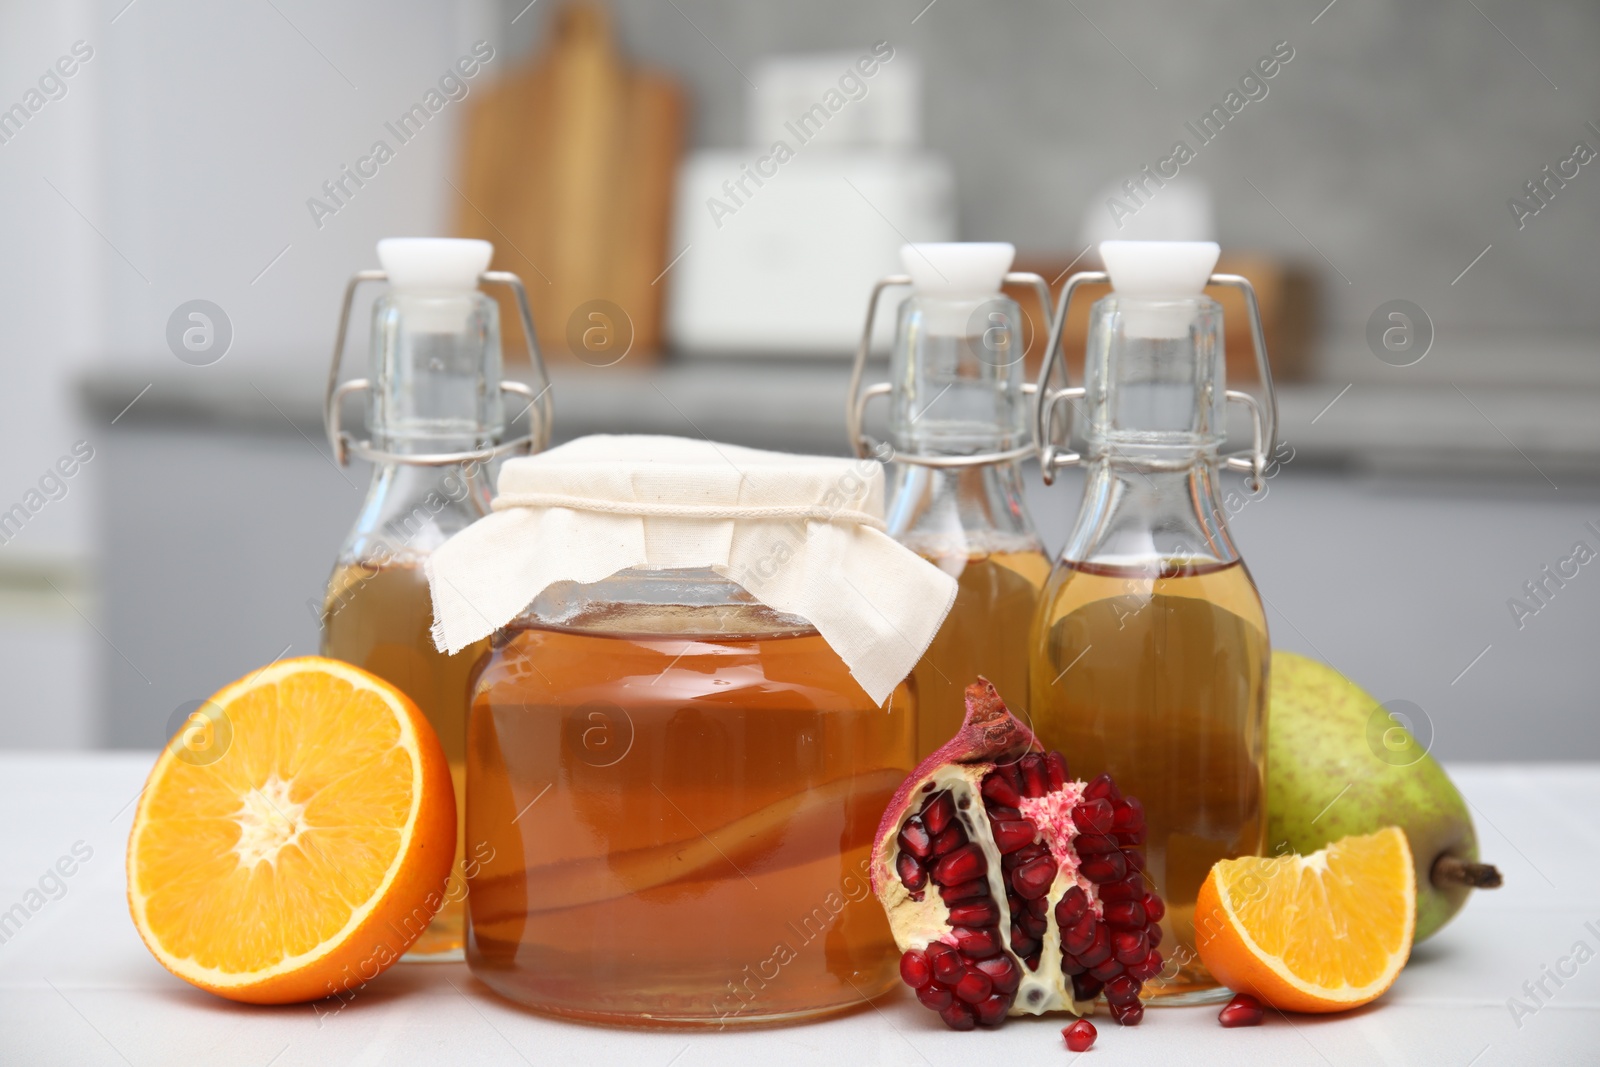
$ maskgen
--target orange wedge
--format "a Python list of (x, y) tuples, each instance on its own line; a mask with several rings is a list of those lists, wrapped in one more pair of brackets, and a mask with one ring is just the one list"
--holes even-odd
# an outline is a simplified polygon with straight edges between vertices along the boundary
[(288, 1003), (350, 993), (396, 960), (426, 927), (440, 905), (454, 852), (455, 802), (448, 766), (439, 741), (415, 704), (395, 687), (353, 666), (315, 656), (277, 662), (224, 688), (196, 713), (159, 756), (137, 806), (126, 860), (131, 915), (146, 945), (164, 967), (193, 985), (230, 999), (256, 1003)]
[(1225, 860), (1214, 864), (1198, 895), (1195, 913), (1196, 942), (1201, 960), (1214, 976), (1233, 991), (1249, 993), (1282, 1010), (1321, 1013), (1345, 1010), (1374, 1001), (1390, 987), (1408, 958), (1414, 936), (1416, 889), (1412, 857), (1404, 832), (1392, 826), (1371, 835), (1346, 837), (1311, 855)]

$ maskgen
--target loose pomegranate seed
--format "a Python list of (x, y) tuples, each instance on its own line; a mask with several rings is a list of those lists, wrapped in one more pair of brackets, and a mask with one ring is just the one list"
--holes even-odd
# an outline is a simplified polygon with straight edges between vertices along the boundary
[(1105, 834), (1111, 831), (1114, 819), (1114, 809), (1107, 800), (1097, 799), (1080, 804), (1072, 811), (1072, 821), (1083, 834)]
[(1111, 937), (1114, 957), (1125, 966), (1129, 966), (1141, 963), (1148, 954), (1149, 948), (1145, 934), (1142, 930), (1117, 930), (1112, 932)]
[(951, 907), (949, 911), (949, 921), (952, 926), (980, 927), (998, 923), (1000, 915), (999, 910), (991, 900), (981, 900)]
[(957, 947), (961, 954), (973, 959), (980, 959), (995, 955), (1002, 950), (1002, 944), (998, 930), (993, 926), (978, 929), (956, 928), (952, 931), (957, 941)]
[(922, 816), (929, 833), (936, 837), (949, 826), (955, 815), (954, 800), (946, 789), (934, 796), (923, 809)]
[(897, 842), (903, 853), (909, 853), (918, 859), (925, 859), (932, 855), (932, 837), (920, 819), (915, 817), (908, 820), (898, 835)]
[(956, 984), (954, 992), (958, 998), (970, 1004), (977, 1004), (988, 998), (993, 992), (993, 981), (984, 973), (976, 969), (969, 969)]
[(953, 1030), (962, 1031), (969, 1031), (975, 1028), (976, 1022), (975, 1014), (969, 1004), (956, 1000), (939, 1013), (944, 1022)]
[(912, 948), (903, 954), (900, 961), (900, 973), (903, 980), (914, 989), (920, 989), (932, 980), (932, 967), (925, 953)]
[(1008, 996), (1016, 991), (1020, 983), (1021, 975), (1015, 964), (1007, 957), (1002, 954), (986, 959), (976, 961), (973, 966), (989, 977), (997, 994)]
[(1025, 899), (1030, 900), (1044, 897), (1054, 879), (1059, 866), (1053, 858), (1047, 854), (1036, 858), (1018, 867), (1013, 873), (1011, 881), (1018, 895)]
[(1139, 901), (1120, 901), (1105, 904), (1104, 909), (1104, 920), (1113, 927), (1140, 928), (1146, 926), (1147, 918), (1143, 903)]
[(931, 872), (931, 877), (936, 884), (942, 886), (952, 886), (970, 881), (984, 874), (987, 869), (987, 863), (982, 849), (974, 844), (967, 844), (940, 859)]
[(1080, 1019), (1062, 1030), (1062, 1034), (1069, 1051), (1080, 1053), (1089, 1049), (1093, 1044), (1097, 1035), (1095, 1027), (1088, 1020)]
[(996, 846), (1002, 854), (1008, 854), (1033, 843), (1038, 835), (1037, 828), (1032, 822), (1025, 819), (997, 821), (991, 827)]
[(1067, 926), (1075, 922), (1088, 911), (1088, 896), (1080, 886), (1073, 886), (1061, 898), (1056, 905), (1055, 912), (1058, 927), (1065, 930)]
[(1109, 1004), (1110, 1011), (1114, 1019), (1123, 1026), (1136, 1026), (1143, 1019), (1144, 1011), (1142, 1003), (1136, 1001), (1130, 1004), (1122, 1005), (1114, 1003)]
[(914, 856), (908, 852), (902, 852), (896, 861), (896, 871), (903, 885), (914, 894), (918, 894), (927, 885), (927, 872)]
[(1261, 1002), (1251, 995), (1242, 993), (1235, 996), (1219, 1013), (1219, 1021), (1223, 1027), (1229, 1028), (1258, 1025), (1263, 1021), (1264, 1011)]
[(1022, 797), (1021, 793), (998, 771), (992, 771), (984, 778), (981, 788), (982, 797), (1008, 808), (1015, 809), (1019, 807)]
[(997, 992), (985, 1000), (973, 1006), (975, 1015), (979, 1025), (987, 1027), (999, 1026), (1003, 1021), (1011, 1003), (1010, 995)]
[(923, 1005), (936, 1012), (941, 1012), (950, 1006), (954, 999), (952, 991), (947, 987), (935, 982), (918, 989), (916, 993), (917, 998)]

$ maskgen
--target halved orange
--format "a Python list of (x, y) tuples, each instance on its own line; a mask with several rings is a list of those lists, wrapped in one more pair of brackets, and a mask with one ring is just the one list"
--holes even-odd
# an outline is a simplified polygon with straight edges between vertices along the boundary
[(141, 796), (130, 836), (127, 863), (129, 905), (135, 925), (156, 960), (180, 978), (223, 997), (254, 1003), (288, 1003), (350, 993), (396, 960), (426, 927), (440, 905), (454, 852), (455, 802), (448, 765), (437, 737), (415, 704), (395, 687), (351, 665), (315, 656), (277, 662), (220, 690), (160, 754)]
[(1237, 992), (1247, 992), (1282, 1010), (1323, 1013), (1349, 1009), (1375, 1000), (1389, 988), (1408, 959), (1414, 934), (1416, 895), (1414, 868), (1408, 841), (1400, 828), (1390, 827), (1370, 835), (1346, 837), (1311, 855), (1225, 860), (1214, 864), (1197, 897), (1195, 916), (1196, 945), (1203, 963), (1220, 982)]

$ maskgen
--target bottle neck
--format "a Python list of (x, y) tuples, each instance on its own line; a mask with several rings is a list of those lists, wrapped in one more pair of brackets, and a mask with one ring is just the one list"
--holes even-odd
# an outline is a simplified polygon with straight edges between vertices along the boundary
[(489, 513), (497, 462), (429, 466), (404, 463), (375, 464), (368, 493), (340, 555), (341, 561), (374, 564), (420, 560), (433, 552), (451, 536)]
[(1000, 553), (1041, 551), (1041, 544), (1025, 505), (1021, 463), (1013, 461), (971, 467), (935, 468), (905, 463), (894, 464), (891, 470), (888, 533), (908, 547), (940, 565), (958, 568), (974, 557)]
[(1103, 453), (1088, 458), (1083, 499), (1075, 525), (1062, 550), (1063, 560), (1141, 570), (1164, 569), (1175, 563), (1233, 562), (1240, 558), (1228, 529), (1219, 484), (1218, 462), (1214, 451), (1190, 452), (1187, 464), (1169, 456), (1154, 464), (1147, 459)]

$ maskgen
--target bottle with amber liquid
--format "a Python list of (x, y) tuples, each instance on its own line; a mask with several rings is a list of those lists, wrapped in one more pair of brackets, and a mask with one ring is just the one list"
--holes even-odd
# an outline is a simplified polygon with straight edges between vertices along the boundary
[[(890, 461), (888, 533), (957, 579), (959, 591), (948, 616), (912, 673), (911, 685), (917, 704), (917, 754), (920, 759), (953, 737), (964, 719), (964, 688), (980, 675), (988, 677), (1015, 713), (1025, 715), (1028, 696), (1028, 632), (1050, 564), (1024, 504), (1021, 463), (1034, 454), (1023, 362), (1028, 347), (1022, 310), (1000, 290), (1003, 283), (1035, 285), (1046, 313), (1050, 302), (1045, 281), (1036, 274), (1009, 272), (1015, 249), (1006, 243), (934, 243), (903, 246), (900, 257), (907, 274), (883, 278), (874, 289), (854, 373), (848, 417), (851, 440), (859, 456)], [(888, 382), (860, 390), (880, 296), (888, 287), (909, 285), (913, 291), (899, 307)], [(889, 396), (888, 440), (877, 443), (863, 433), (865, 402), (877, 395)]]
[[(1035, 427), (1046, 481), (1069, 462), (1085, 466), (1086, 482), (1079, 515), (1046, 586), (1031, 637), (1031, 712), (1040, 741), (1065, 753), (1076, 775), (1089, 778), (1108, 771), (1145, 809), (1147, 869), (1127, 876), (1145, 880), (1167, 903), (1162, 949), (1168, 967), (1144, 988), (1153, 1003), (1198, 1003), (1229, 996), (1205, 970), (1194, 950), (1195, 899), (1216, 860), (1259, 853), (1264, 844), (1266, 727), (1269, 639), (1261, 598), (1227, 528), (1219, 481), (1221, 469), (1242, 469), (1258, 484), (1275, 435), (1275, 406), (1253, 291), (1244, 277), (1212, 274), (1219, 248), (1210, 242), (1111, 242), (1100, 246), (1107, 271), (1076, 274), (1062, 293), (1041, 377)], [(1267, 403), (1225, 388), (1222, 308), (1203, 293), (1207, 285), (1233, 285), (1245, 291)], [(1109, 280), (1114, 290), (1091, 309), (1083, 387), (1046, 391), (1070, 294), (1080, 282)], [(1222, 455), (1229, 401), (1244, 405), (1254, 418), (1254, 446), (1247, 455)], [(1084, 453), (1066, 452), (1054, 424), (1065, 404), (1078, 413)]]
[[(503, 380), (497, 303), (477, 288), (481, 281), (512, 285), (521, 297), (521, 283), (512, 275), (486, 271), (493, 249), (487, 241), (392, 237), (377, 244), (382, 271), (363, 271), (350, 280), (341, 317), (326, 405), (329, 440), (342, 466), (352, 453), (373, 463), (371, 484), (357, 519), (338, 555), (326, 592), (322, 616), (322, 654), (360, 666), (397, 686), (418, 705), (438, 735), (454, 780), (458, 818), (456, 858), (440, 909), (408, 951), (406, 960), (462, 960), (465, 902), (463, 818), (466, 719), (472, 673), (488, 642), (450, 657), (437, 650), (431, 635), (433, 612), (424, 565), (430, 553), (452, 535), (489, 512), (492, 476), (499, 456), (531, 451), (548, 434), (548, 401), (521, 383)], [(339, 384), (342, 347), (355, 290), (361, 282), (382, 280), (391, 286), (373, 305), (369, 377)], [(370, 441), (354, 440), (340, 428), (340, 404), (349, 393), (365, 390)], [(535, 433), (504, 443), (507, 393), (517, 405), (509, 414), (530, 411)], [(542, 388), (543, 367), (534, 348), (531, 363)]]

